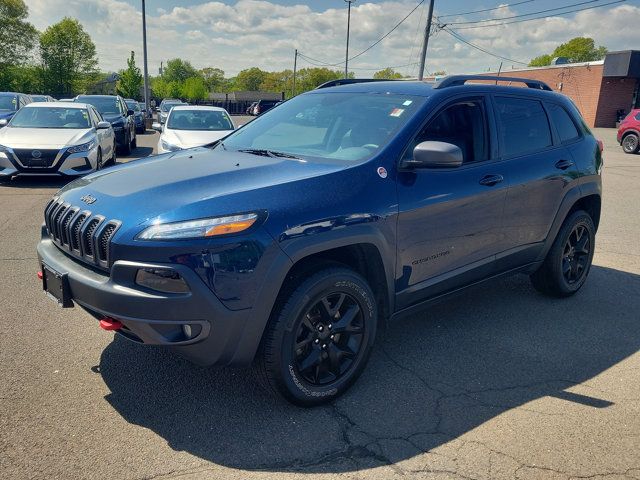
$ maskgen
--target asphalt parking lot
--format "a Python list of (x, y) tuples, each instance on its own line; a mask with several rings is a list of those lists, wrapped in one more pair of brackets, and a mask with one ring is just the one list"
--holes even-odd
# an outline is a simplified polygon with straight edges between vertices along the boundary
[[(198, 368), (160, 349), (132, 344), (98, 328), (96, 322), (80, 309), (59, 309), (41, 292), (35, 250), (44, 206), (63, 181), (18, 179), (0, 188), (0, 478), (224, 479), (359, 478), (567, 479), (572, 478), (640, 479), (640, 183), (640, 155), (624, 155), (615, 141), (615, 131), (599, 129), (595, 134), (605, 142), (604, 201), (594, 265), (585, 287), (571, 299), (555, 300), (537, 294), (523, 275), (481, 285), (461, 296), (393, 324), (381, 334), (366, 372), (349, 392), (329, 407), (300, 409), (264, 394), (248, 370)], [(152, 153), (159, 136), (150, 133), (139, 138), (139, 147), (128, 161)]]

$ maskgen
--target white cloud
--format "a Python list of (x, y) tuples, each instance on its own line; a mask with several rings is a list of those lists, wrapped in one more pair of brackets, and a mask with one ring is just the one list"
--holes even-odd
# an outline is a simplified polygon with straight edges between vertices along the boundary
[[(197, 67), (216, 66), (233, 75), (243, 68), (255, 66), (268, 70), (291, 69), (295, 47), (310, 57), (333, 63), (343, 62), (346, 24), (346, 8), (315, 12), (306, 5), (283, 6), (264, 0), (240, 0), (233, 4), (211, 1), (188, 7), (147, 11), (150, 73), (154, 74), (162, 61), (177, 57), (189, 60)], [(526, 62), (535, 56), (549, 52), (558, 44), (578, 35), (592, 36), (597, 44), (607, 46), (610, 50), (627, 49), (640, 45), (640, 31), (637, 27), (640, 7), (626, 4), (618, 6), (580, 12), (570, 17), (553, 17), (542, 20), (488, 28), (458, 30), (461, 36), (485, 49), (510, 58)], [(100, 66), (105, 70), (116, 70), (124, 67), (129, 51), (134, 50), (140, 59), (142, 49), (141, 16), (137, 9), (122, 0), (29, 0), (30, 19), (41, 30), (65, 16), (76, 16), (92, 36), (100, 57)], [(375, 48), (349, 63), (355, 69), (380, 68), (417, 62), (426, 15), (418, 9), (402, 26)], [(380, 3), (359, 2), (352, 7), (351, 55), (360, 52), (384, 34), (416, 5), (414, 0), (390, 0)], [(440, 31), (430, 40), (427, 69), (431, 71), (444, 69), (451, 73), (496, 69), (500, 60), (480, 52)], [(520, 12), (506, 6), (491, 13), (494, 18), (516, 15)], [(398, 69), (407, 74), (416, 74), (417, 65)], [(370, 76), (373, 71), (355, 70), (359, 76)], [(304, 61), (299, 61), (300, 67), (307, 66)], [(464, 19), (446, 18), (451, 22)], [(512, 68), (508, 61), (503, 68)]]

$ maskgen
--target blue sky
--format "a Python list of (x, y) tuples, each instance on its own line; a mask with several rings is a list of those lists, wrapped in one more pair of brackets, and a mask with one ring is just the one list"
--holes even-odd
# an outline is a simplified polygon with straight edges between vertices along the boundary
[[(216, 66), (231, 75), (254, 65), (266, 70), (279, 70), (292, 67), (294, 49), (298, 49), (314, 61), (300, 59), (300, 67), (323, 63), (338, 64), (343, 61), (346, 24), (346, 3), (342, 0), (231, 0), (203, 1), (147, 0), (150, 71), (155, 75), (161, 62), (177, 57), (188, 60), (197, 67)], [(576, 36), (590, 36), (611, 50), (638, 48), (640, 44), (640, 0), (628, 0), (622, 3), (563, 16), (549, 12), (546, 19), (487, 28), (456, 30), (462, 38), (494, 54), (490, 55), (472, 47), (443, 30), (436, 31), (430, 42), (426, 71), (445, 70), (449, 73), (478, 72), (497, 68), (503, 60), (505, 70), (518, 67), (538, 55), (551, 52), (555, 46)], [(133, 50), (141, 58), (140, 0), (26, 0), (32, 22), (41, 30), (65, 16), (77, 17), (96, 43), (102, 70), (114, 71), (124, 67), (129, 51)], [(358, 77), (370, 76), (378, 69), (394, 66), (403, 74), (416, 75), (427, 7), (427, 1), (381, 44), (349, 63)], [(357, 0), (352, 7), (351, 55), (362, 51), (383, 35), (416, 6), (418, 0)], [(509, 17), (575, 3), (582, 0), (508, 0), (501, 2), (497, 0), (436, 0), (436, 16), (504, 5), (498, 10), (459, 17), (448, 17), (446, 22), (456, 22)], [(593, 4), (607, 3), (613, 0), (599, 0)]]

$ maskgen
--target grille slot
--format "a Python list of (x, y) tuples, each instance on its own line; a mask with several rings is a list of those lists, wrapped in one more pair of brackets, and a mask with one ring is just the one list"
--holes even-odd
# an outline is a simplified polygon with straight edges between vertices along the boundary
[(70, 230), (70, 245), (73, 250), (80, 251), (81, 236), (80, 233), (84, 222), (88, 217), (88, 213), (83, 213), (78, 216)]
[(107, 262), (108, 258), (109, 245), (111, 238), (115, 232), (117, 225), (110, 222), (103, 230), (99, 235), (99, 239), (97, 243), (97, 254), (98, 260)]
[(53, 200), (45, 207), (45, 223), (51, 239), (58, 247), (87, 263), (106, 269), (110, 266), (109, 258), (110, 244), (113, 237), (121, 223), (117, 220), (106, 220), (104, 217), (57, 200)]

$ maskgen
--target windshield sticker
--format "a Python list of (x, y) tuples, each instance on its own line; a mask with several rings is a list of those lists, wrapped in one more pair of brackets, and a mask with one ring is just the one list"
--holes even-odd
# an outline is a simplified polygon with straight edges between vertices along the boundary
[(408, 106), (412, 104), (413, 102), (410, 100), (405, 100), (407, 101), (403, 102), (403, 106)]
[(403, 109), (395, 108), (391, 111), (390, 116), (395, 117), (400, 117), (403, 113), (405, 110)]

